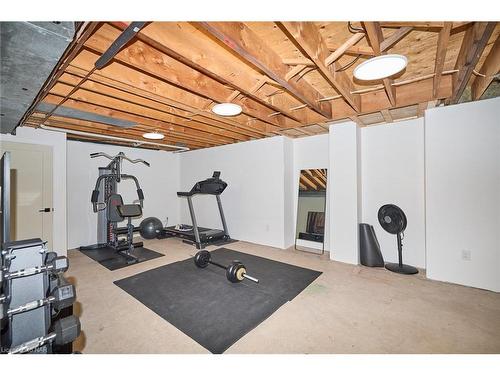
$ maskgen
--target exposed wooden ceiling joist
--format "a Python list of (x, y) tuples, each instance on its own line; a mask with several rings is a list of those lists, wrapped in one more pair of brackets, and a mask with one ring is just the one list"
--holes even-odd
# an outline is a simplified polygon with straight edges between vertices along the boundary
[[(109, 97), (93, 92), (81, 89), (71, 96), (72, 102), (69, 106), (76, 107), (81, 107), (85, 104), (93, 106), (94, 110), (100, 109), (104, 113), (109, 112), (111, 117), (117, 117), (128, 118), (129, 121), (133, 121), (139, 124), (148, 122), (147, 123), (151, 124), (155, 121), (160, 121), (168, 127), (172, 127), (176, 126), (175, 120), (169, 115), (153, 109), (149, 109), (136, 104)], [(240, 141), (249, 140), (249, 137), (233, 132), (223, 128), (219, 128), (192, 121), (193, 122), (179, 121), (185, 127), (191, 127), (206, 131), (208, 137), (217, 136), (232, 141), (238, 140)], [(62, 97), (68, 93), (73, 87), (62, 83), (57, 83), (52, 90), (53, 95), (58, 95)], [(142, 113), (136, 116), (135, 113)]]
[[(89, 112), (93, 112), (102, 115), (132, 121), (149, 126), (153, 130), (169, 130), (172, 124), (158, 120), (132, 114), (122, 111), (84, 102), (71, 99), (68, 99), (64, 106)], [(214, 133), (208, 133), (207, 131), (206, 137), (213, 140), (215, 139), (221, 141), (221, 143), (231, 143), (231, 138), (222, 137)], [(55, 104), (59, 103), (62, 97), (50, 93), (43, 101), (50, 104)]]
[[(32, 126), (46, 125), (72, 130), (138, 140), (147, 132), (159, 130), (171, 144), (183, 144), (192, 149), (216, 146), (283, 134), (294, 138), (327, 132), (329, 124), (349, 118), (363, 126), (423, 115), (425, 109), (438, 101), (455, 102), (468, 85), (474, 99), (478, 99), (498, 73), (500, 28), (496, 22), (363, 22), (364, 32), (356, 33), (343, 22), (149, 22), (103, 66), (96, 70), (95, 63), (130, 23), (126, 22), (87, 23), (85, 29), (80, 31), (80, 43), (73, 46), (37, 98), (36, 102), (91, 113), (133, 123), (132, 127), (122, 128), (97, 117), (88, 121), (78, 117), (78, 112), (54, 111), (41, 106), (37, 112), (32, 108), (25, 115), (25, 125)], [(353, 69), (368, 58), (389, 52), (407, 55), (409, 66), (394, 80), (388, 79), (377, 82), (362, 82), (353, 79)], [(214, 104), (227, 101), (242, 105), (243, 113), (233, 117), (218, 116), (210, 110)], [(318, 186), (316, 179), (326, 182), (317, 171), (308, 177)], [(76, 139), (78, 135), (73, 134), (67, 138)]]
[[(435, 22), (437, 21), (407, 21), (403, 22), (389, 21), (381, 21), (380, 24), (383, 27), (390, 28), (411, 27), (415, 28), (434, 29), (439, 29), (444, 27), (445, 22), (441, 21)], [(472, 22), (453, 22), (452, 28), (458, 28)]]
[(422, 103), (419, 103), (417, 109), (417, 117), (423, 117), (426, 109), (428, 108), (428, 103), (426, 102)]
[[(381, 45), (384, 41), (383, 34), (381, 28), (380, 23), (376, 22), (363, 22), (363, 26), (365, 29), (370, 44), (374, 51), (377, 56), (381, 55), (385, 53), (382, 49)], [(389, 78), (384, 78), (383, 82), (387, 96), (392, 106), (396, 106), (396, 93), (394, 88), (392, 85), (393, 80)]]
[(435, 97), (439, 86), (441, 79), (446, 56), (447, 49), (451, 31), (452, 23), (450, 22), (445, 22), (443, 27), (439, 33), (437, 47), (436, 52), (436, 56), (434, 74), (433, 93)]
[[(432, 76), (401, 86), (395, 86), (396, 96), (396, 107), (403, 107), (433, 100), (433, 87)], [(389, 101), (384, 91), (376, 91), (364, 93), (360, 95), (361, 99), (361, 103), (362, 113), (369, 113), (378, 112), (384, 109), (389, 109), (393, 107)], [(342, 99), (333, 100), (336, 110), (334, 114), (333, 120), (340, 120), (356, 116), (356, 114)], [(449, 97), (452, 91), (452, 78), (449, 74), (443, 76), (437, 95), (439, 100)]]
[(458, 57), (454, 68), (460, 71), (454, 76), (453, 87), (453, 93), (451, 98), (447, 99), (446, 104), (452, 104), (457, 103), (460, 98), (485, 47), (496, 25), (496, 22), (475, 22), (466, 30)]
[[(347, 54), (358, 55), (362, 55), (366, 57), (370, 57), (375, 56), (375, 54), (372, 48), (368, 46), (362, 46), (354, 45), (345, 49), (344, 53)], [(326, 44), (329, 51), (334, 52), (342, 48), (342, 45), (338, 44), (334, 44), (330, 41), (327, 41)]]
[[(107, 128), (101, 124), (97, 123), (79, 120), (62, 118), (63, 119), (57, 117), (53, 118), (52, 117), (46, 121), (46, 125), (57, 128), (88, 132), (88, 133), (100, 135), (108, 135), (136, 140), (140, 141), (142, 132), (138, 130), (132, 130), (128, 129), (127, 131), (116, 129), (115, 127), (111, 128)], [(209, 147), (219, 145), (219, 143), (213, 142), (200, 142), (173, 135), (169, 135), (166, 139), (158, 141), (158, 143), (173, 143), (171, 142), (181, 143), (191, 148), (198, 148)], [(34, 114), (27, 120), (35, 125), (39, 125), (43, 118)]]
[(479, 71), (479, 74), (475, 77), (473, 82), (471, 88), (472, 99), (475, 100), (479, 99), (497, 74), (500, 72), (500, 38), (497, 38), (492, 48)]
[(318, 30), (313, 23), (307, 22), (279, 22), (278, 25), (306, 57), (313, 61), (321, 74), (343, 97), (355, 111), (360, 111), (359, 97), (351, 93), (353, 86), (352, 82), (345, 72), (337, 70), (340, 66), (334, 61), (329, 67), (325, 62), (329, 56), (329, 51), (326, 44)]
[(362, 39), (365, 37), (364, 33), (358, 33), (354, 34), (346, 41), (327, 57), (324, 62), (326, 66), (328, 66), (339, 59), (343, 54)]
[[(110, 108), (122, 109), (130, 113), (139, 113), (151, 118), (168, 122), (174, 125), (203, 130), (204, 129), (210, 132), (218, 132), (222, 134), (226, 133), (236, 139), (243, 140), (247, 140), (251, 137), (255, 137), (255, 134), (232, 126), (217, 122), (203, 121), (200, 117), (189, 118), (189, 114), (180, 115), (180, 111), (173, 111), (169, 107), (161, 105), (149, 99), (142, 98), (131, 93), (108, 87), (99, 83), (88, 81), (81, 85), (81, 89), (71, 96), (74, 99), (103, 106)], [(67, 88), (62, 87), (59, 92), (56, 88), (52, 91), (56, 94), (65, 95), (78, 79), (68, 74), (64, 74), (59, 80), (61, 86), (66, 84)]]
[(393, 119), (391, 115), (389, 110), (387, 109), (383, 110), (382, 109), (381, 113), (383, 116), (386, 123), (392, 123), (393, 121)]
[(314, 173), (313, 174), (314, 170), (305, 170), (305, 171), (313, 180), (316, 184), (318, 186), (324, 189), (326, 189), (326, 185), (325, 182)]
[[(46, 124), (52, 126), (58, 126), (66, 124), (76, 126), (91, 132), (102, 132), (102, 134), (120, 135), (134, 135), (140, 138), (144, 132), (149, 131), (148, 127), (144, 125), (137, 126), (132, 129), (122, 128), (107, 125), (97, 122), (77, 119), (57, 116), (52, 115), (47, 121)], [(202, 147), (209, 145), (221, 145), (227, 143), (203, 135), (199, 136), (197, 133), (193, 133), (189, 131), (180, 131), (176, 129), (162, 129), (168, 138), (177, 141)], [(35, 122), (42, 120), (40, 112), (36, 112), (31, 116), (31, 120)]]
[[(116, 60), (139, 71), (164, 81), (203, 98), (218, 102), (224, 102), (231, 92), (226, 86), (211, 78), (166, 55), (154, 48), (140, 41), (136, 41), (120, 52), (115, 57)], [(102, 54), (119, 34), (119, 30), (114, 28), (109, 25), (103, 25), (98, 33), (94, 34), (86, 43), (86, 47), (91, 49)], [(261, 109), (249, 104), (242, 105), (244, 114), (255, 118), (264, 123), (268, 123), (276, 126)]]
[(380, 44), (380, 48), (382, 52), (387, 50), (391, 48), (393, 46), (410, 32), (414, 29), (410, 26), (406, 26), (400, 28), (392, 33), (389, 37), (385, 38)]
[(318, 190), (318, 186), (307, 176), (303, 173), (301, 173), (300, 180), (301, 178), (301, 182), (309, 188), (313, 189), (314, 190)]
[[(96, 73), (89, 77), (88, 81), (98, 83), (105, 86), (125, 92), (131, 93), (139, 97), (152, 100), (161, 105), (167, 106), (170, 113), (184, 117), (196, 116), (198, 120), (209, 125), (216, 125), (220, 123), (233, 126), (245, 134), (252, 136), (266, 135), (266, 126), (249, 126), (227, 118), (222, 118), (209, 111), (203, 111), (198, 108), (208, 103), (200, 98), (177, 88), (163, 83), (149, 76), (147, 80), (137, 71), (122, 66), (111, 64), (104, 69)], [(86, 69), (72, 65), (67, 70), (70, 74), (82, 77), (87, 73)], [(77, 63), (84, 63), (80, 59)], [(120, 78), (122, 80), (118, 80), (112, 77)], [(89, 64), (86, 60), (85, 64)]]
[(260, 70), (283, 87), (287, 91), (312, 109), (326, 118), (331, 118), (331, 107), (329, 103), (319, 102), (321, 95), (305, 81), (296, 82), (292, 81), (287, 81), (285, 77), (289, 69), (282, 61), (280, 57), (271, 49), (244, 24), (236, 22), (203, 22), (196, 24), (208, 33), (219, 40), (223, 43), (245, 61)]
[[(268, 108), (265, 112), (268, 116), (273, 112), (280, 112), (286, 118), (278, 117), (272, 121), (279, 126), (281, 121), (284, 127), (296, 126), (302, 122), (313, 121), (318, 119), (310, 119), (306, 116), (290, 112), (289, 108), (297, 103), (284, 98), (280, 101), (270, 99), (261, 88), (269, 81), (265, 76), (243, 65), (238, 60), (233, 58), (230, 52), (218, 47), (217, 42), (212, 42), (214, 46), (208, 45), (211, 41), (206, 38), (202, 40), (204, 34), (196, 29), (196, 24), (183, 23), (175, 25), (165, 22), (159, 22), (148, 25), (137, 38), (155, 47), (170, 56), (230, 87), (253, 100)], [(241, 105), (240, 101), (231, 100)], [(220, 61), (227, 61), (222, 65)]]

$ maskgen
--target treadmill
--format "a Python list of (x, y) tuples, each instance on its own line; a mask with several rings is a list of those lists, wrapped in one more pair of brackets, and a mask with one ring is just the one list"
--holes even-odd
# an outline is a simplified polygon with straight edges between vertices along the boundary
[[(177, 192), (178, 197), (184, 197), (187, 199), (192, 225), (187, 225), (183, 224), (164, 228), (164, 232), (169, 236), (184, 238), (184, 242), (194, 245), (199, 249), (203, 249), (206, 245), (219, 245), (234, 242), (230, 237), (224, 215), (220, 196), (227, 186), (227, 183), (220, 179), (220, 171), (215, 171), (212, 177), (196, 183), (189, 192)], [(214, 229), (199, 227), (197, 223), (192, 201), (192, 197), (198, 194), (211, 195), (215, 195), (217, 202), (222, 223), (223, 230)]]

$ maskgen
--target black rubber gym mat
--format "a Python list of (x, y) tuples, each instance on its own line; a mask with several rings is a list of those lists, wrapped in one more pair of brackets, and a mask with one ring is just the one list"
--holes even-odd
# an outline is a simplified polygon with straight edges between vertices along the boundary
[[(126, 267), (132, 264), (127, 264), (127, 260), (122, 256), (116, 252), (113, 248), (107, 247), (103, 247), (105, 248), (85, 250), (79, 249), (82, 253), (86, 255), (111, 271)], [(159, 253), (149, 249), (142, 247), (138, 247), (134, 249), (134, 256), (138, 257), (140, 262), (142, 262), (164, 256), (164, 254)]]
[(213, 353), (222, 353), (233, 344), (275, 312), (278, 308), (295, 297), (319, 276), (320, 272), (243, 253), (224, 248), (211, 251), (213, 261), (229, 265), (234, 259), (244, 263), (249, 274), (259, 279), (259, 285), (247, 280), (236, 284), (231, 283), (226, 279), (225, 270), (212, 266), (202, 269), (197, 268), (191, 258), (154, 269), (114, 282), (121, 288), (146, 306)]

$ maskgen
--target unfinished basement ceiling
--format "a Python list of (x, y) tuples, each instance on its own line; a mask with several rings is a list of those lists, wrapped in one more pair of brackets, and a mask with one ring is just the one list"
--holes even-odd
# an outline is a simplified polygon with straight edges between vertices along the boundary
[[(94, 23), (90, 21), (73, 44), (71, 52), (60, 64), (53, 77), (53, 85), (44, 88), (39, 102), (26, 114), (24, 125), (37, 127), (41, 125), (83, 132), (138, 140), (147, 132), (158, 131), (166, 135), (161, 144), (181, 144), (193, 149), (203, 148), (261, 138), (279, 134), (295, 137), (326, 133), (330, 123), (351, 118), (362, 126), (422, 116), (427, 106), (457, 104), (465, 91), (474, 101), (480, 98), (498, 73), (500, 50), (499, 40), (500, 28), (496, 22), (308, 22), (193, 22), (152, 22), (136, 29), (131, 40), (102, 68), (95, 70), (95, 63), (127, 29), (129, 23), (115, 22)], [(353, 78), (353, 69), (368, 58), (387, 53), (403, 54), (408, 58), (408, 67), (398, 76), (378, 82), (361, 82)], [(232, 117), (221, 117), (211, 112), (211, 106), (222, 102), (238, 103), (243, 109), (242, 114)], [(87, 139), (81, 135), (70, 134), (70, 139)], [(132, 126), (117, 126), (113, 121), (123, 122)]]
[(9, 133), (13, 131), (49, 76), (73, 38), (75, 30), (73, 22), (0, 22), (0, 48), (1, 64), (0, 77), (1, 81), (0, 98), (0, 133)]

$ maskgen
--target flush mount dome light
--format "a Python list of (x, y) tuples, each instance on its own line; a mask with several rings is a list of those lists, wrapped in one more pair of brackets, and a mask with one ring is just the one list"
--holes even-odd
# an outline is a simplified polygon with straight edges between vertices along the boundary
[(142, 136), (143, 138), (155, 140), (159, 140), (164, 139), (165, 136), (162, 134), (155, 131), (155, 132), (144, 133)]
[(238, 115), (242, 112), (242, 108), (240, 105), (232, 103), (221, 103), (213, 106), (211, 110), (216, 114), (222, 116), (234, 116)]
[(405, 56), (396, 54), (389, 54), (387, 55), (383, 55), (372, 58), (360, 64), (355, 68), (353, 74), (356, 79), (369, 81), (383, 79), (394, 75), (402, 71), (407, 65), (407, 59)]

